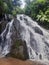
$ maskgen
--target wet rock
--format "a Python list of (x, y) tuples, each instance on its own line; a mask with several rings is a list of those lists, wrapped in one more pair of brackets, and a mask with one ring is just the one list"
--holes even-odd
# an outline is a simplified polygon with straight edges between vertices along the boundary
[(29, 55), (28, 55), (26, 43), (21, 40), (17, 40), (13, 46), (12, 45), (11, 52), (6, 56), (10, 56), (20, 59), (25, 60), (29, 58)]
[(5, 28), (7, 23), (9, 22), (7, 21), (4, 20), (0, 21), (0, 35), (4, 30)]
[[(45, 60), (45, 59), (48, 60), (49, 58), (49, 47), (47, 46), (49, 43), (49, 34), (46, 30), (41, 27), (34, 21), (29, 17), (27, 16), (22, 15), (24, 14), (20, 15), (22, 14), (16, 16), (18, 17), (11, 20), (13, 21), (7, 23), (6, 27), (2, 34), (1, 35), (2, 40), (1, 45), (1, 47), (0, 47), (2, 51), (0, 51), (3, 58), (3, 54), (4, 56), (7, 55), (9, 52), (10, 54), (8, 55), (10, 55), (17, 58), (24, 59), (29, 59), (27, 58), (31, 59), (40, 60), (38, 59)], [(40, 54), (42, 54), (42, 58), (41, 55), (39, 57), (39, 53)], [(23, 19), (20, 19), (21, 18)], [(24, 19), (25, 18), (27, 19)]]
[(34, 29), (36, 33), (43, 35), (43, 32), (40, 28), (36, 27)]

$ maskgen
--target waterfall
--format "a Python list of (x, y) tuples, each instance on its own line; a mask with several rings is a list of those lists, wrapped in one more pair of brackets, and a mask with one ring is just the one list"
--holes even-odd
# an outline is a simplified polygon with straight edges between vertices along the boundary
[(40, 60), (38, 59), (46, 60), (44, 59), (49, 59), (48, 55), (49, 57), (49, 34), (46, 30), (41, 27), (34, 21), (29, 17), (24, 15), (17, 15), (17, 19), (19, 20), (20, 24), (20, 33), (22, 40), (25, 40), (26, 41), (27, 49), (28, 47), (29, 58), (31, 59), (35, 59), (38, 60), (36, 59)]
[(1, 39), (0, 46), (0, 57), (4, 57), (5, 55), (9, 53), (11, 44), (11, 38), (10, 38), (12, 33), (11, 30), (13, 22), (13, 19), (11, 22), (7, 23), (5, 30), (1, 33), (0, 38)]
[[(16, 15), (18, 16), (13, 20), (12, 21), (7, 23), (5, 30), (1, 33), (0, 38), (1, 38), (0, 47), (0, 56), (2, 56), (2, 57), (9, 53), (10, 51), (10, 49), (12, 45), (12, 40), (11, 36), (17, 40), (17, 39), (21, 39), (21, 40), (26, 42), (28, 54), (29, 54), (29, 59), (33, 59), (37, 60), (41, 59), (39, 60), (49, 60), (49, 33), (46, 31), (48, 30), (46, 30), (40, 26), (39, 26), (37, 22), (33, 21), (31, 18), (23, 14), (18, 14), (20, 15)], [(14, 29), (15, 26), (15, 31)], [(16, 32), (16, 33), (15, 34), (15, 32)], [(15, 36), (16, 36), (16, 37), (15, 38)]]

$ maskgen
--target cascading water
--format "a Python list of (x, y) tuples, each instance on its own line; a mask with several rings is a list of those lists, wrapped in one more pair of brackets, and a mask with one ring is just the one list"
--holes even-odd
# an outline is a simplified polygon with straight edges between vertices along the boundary
[(10, 39), (12, 32), (11, 31), (13, 20), (11, 22), (7, 23), (5, 30), (1, 33), (0, 38), (1, 42), (0, 40), (0, 57), (4, 57), (5, 55), (9, 53), (11, 45), (11, 37)]
[[(11, 36), (15, 35), (13, 34), (17, 35), (16, 38), (16, 39), (20, 39), (21, 37), (22, 41), (25, 41), (26, 43), (29, 56), (29, 60), (30, 59), (40, 60), (39, 59), (43, 60), (47, 59), (45, 60), (49, 60), (49, 34), (46, 30), (41, 27), (34, 21), (29, 17), (23, 14), (21, 15), (17, 15), (17, 17), (13, 20), (11, 22), (7, 23), (7, 25), (5, 29), (0, 36), (2, 40), (1, 39), (0, 46), (0, 55), (4, 56), (10, 52), (10, 48), (12, 44), (11, 42), (12, 40)], [(15, 28), (16, 32), (16, 33), (15, 34), (14, 28), (15, 26), (16, 30)], [(12, 31), (11, 32), (11, 30), (12, 30)]]
[[(49, 54), (49, 36), (48, 38), (49, 34), (48, 32), (45, 31), (47, 30), (45, 30), (39, 26), (36, 22), (31, 20), (32, 19), (27, 16), (21, 15), (19, 16), (18, 14), (17, 18), (20, 22), (20, 26), (22, 27), (19, 27), (23, 29), (21, 29), (21, 33), (20, 33), (23, 40), (25, 40), (27, 45), (29, 56), (30, 59), (40, 59), (44, 60), (45, 59), (49, 59), (49, 56), (48, 58)], [(20, 21), (20, 19), (21, 19), (21, 20)]]

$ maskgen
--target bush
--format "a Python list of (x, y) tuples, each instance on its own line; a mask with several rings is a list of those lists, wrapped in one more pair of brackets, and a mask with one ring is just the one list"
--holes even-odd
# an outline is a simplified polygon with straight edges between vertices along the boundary
[[(3, 13), (6, 14), (11, 14), (16, 15), (17, 13), (21, 13), (22, 11), (20, 8), (20, 3), (17, 2), (21, 0), (13, 0), (15, 1), (11, 0), (0, 0), (0, 17)], [(14, 4), (15, 2), (15, 6)], [(17, 6), (18, 6), (18, 7), (17, 8)]]
[(47, 22), (45, 23), (49, 22), (49, 0), (34, 0), (36, 1), (32, 1), (29, 5), (27, 5), (25, 10), (25, 14), (30, 15), (28, 16), (32, 17), (32, 19), (39, 22), (39, 23), (43, 23)]
[(15, 7), (12, 11), (12, 15), (15, 16), (18, 14), (23, 14), (25, 12), (19, 7)]

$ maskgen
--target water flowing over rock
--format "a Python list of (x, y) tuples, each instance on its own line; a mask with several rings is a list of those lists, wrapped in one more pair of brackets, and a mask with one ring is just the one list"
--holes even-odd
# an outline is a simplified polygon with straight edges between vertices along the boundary
[[(17, 17), (11, 21), (12, 22), (7, 23), (5, 30), (1, 33), (0, 38), (0, 56), (3, 57), (9, 53), (13, 44), (16, 42), (17, 44), (17, 41), (21, 40), (22, 42), (26, 42), (21, 44), (24, 44), (26, 43), (25, 47), (26, 45), (27, 47), (27, 51), (24, 47), (23, 50), (25, 49), (28, 53), (29, 57), (29, 59), (33, 59), (37, 60), (41, 59), (39, 60), (49, 60), (49, 34), (46, 30), (41, 27), (34, 21), (29, 17), (23, 14), (22, 15), (21, 14), (17, 15)], [(24, 46), (25, 45), (23, 45), (23, 46)], [(21, 46), (21, 48), (22, 48), (22, 47)], [(26, 52), (26, 54), (27, 54), (27, 53)]]

